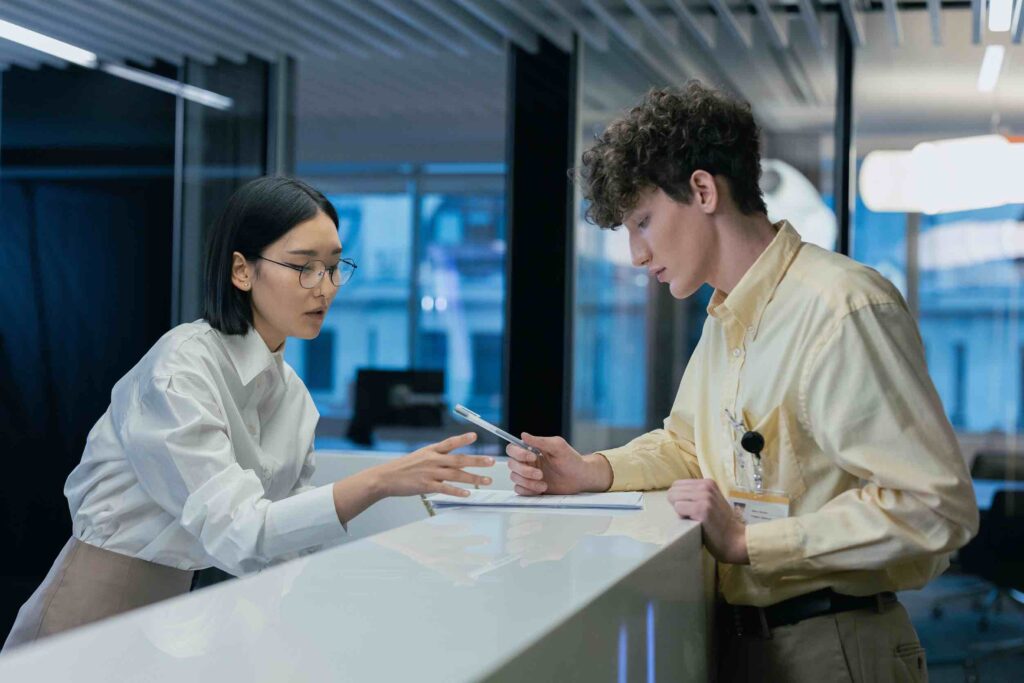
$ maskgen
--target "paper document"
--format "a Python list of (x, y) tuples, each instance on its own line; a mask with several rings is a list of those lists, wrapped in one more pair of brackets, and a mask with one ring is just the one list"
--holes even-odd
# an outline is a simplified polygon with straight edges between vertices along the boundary
[(521, 496), (511, 491), (473, 490), (468, 497), (462, 497), (443, 494), (435, 494), (427, 497), (428, 502), (437, 507), (458, 506), (555, 508), (638, 509), (643, 509), (643, 492), (585, 493), (570, 495)]

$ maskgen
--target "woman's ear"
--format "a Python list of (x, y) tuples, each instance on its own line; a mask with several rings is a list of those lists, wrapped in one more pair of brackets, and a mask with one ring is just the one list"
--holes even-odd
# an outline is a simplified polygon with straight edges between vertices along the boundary
[(704, 213), (709, 214), (714, 213), (717, 209), (717, 205), (719, 201), (719, 190), (714, 176), (706, 171), (698, 169), (691, 174), (690, 183), (690, 187), (694, 202)]
[(254, 269), (245, 258), (242, 254), (237, 251), (233, 253), (232, 272), (232, 283), (239, 289), (243, 291), (251, 291)]

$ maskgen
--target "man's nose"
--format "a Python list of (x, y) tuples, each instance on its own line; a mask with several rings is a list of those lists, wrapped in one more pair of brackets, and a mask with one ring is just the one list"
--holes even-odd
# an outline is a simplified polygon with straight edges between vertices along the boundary
[(650, 261), (650, 252), (643, 240), (631, 232), (629, 242), (632, 265), (636, 267), (642, 267)]

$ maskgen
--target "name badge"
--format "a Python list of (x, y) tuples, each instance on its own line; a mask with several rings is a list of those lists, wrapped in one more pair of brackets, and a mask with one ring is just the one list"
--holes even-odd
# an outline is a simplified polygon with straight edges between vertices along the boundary
[(730, 491), (727, 497), (737, 516), (747, 525), (779, 519), (787, 518), (789, 514), (790, 500), (783, 492), (770, 491), (758, 492), (737, 488)]

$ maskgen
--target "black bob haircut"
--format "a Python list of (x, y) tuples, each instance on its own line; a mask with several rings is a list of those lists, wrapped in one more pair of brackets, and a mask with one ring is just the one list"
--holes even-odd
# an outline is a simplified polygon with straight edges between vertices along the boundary
[(203, 317), (212, 327), (225, 334), (242, 335), (248, 333), (253, 323), (251, 293), (236, 288), (231, 280), (234, 251), (251, 261), (260, 256), (264, 249), (297, 225), (323, 212), (338, 226), (337, 211), (321, 192), (301, 181), (285, 177), (263, 177), (245, 184), (231, 196), (208, 236), (205, 269), (204, 310)]

